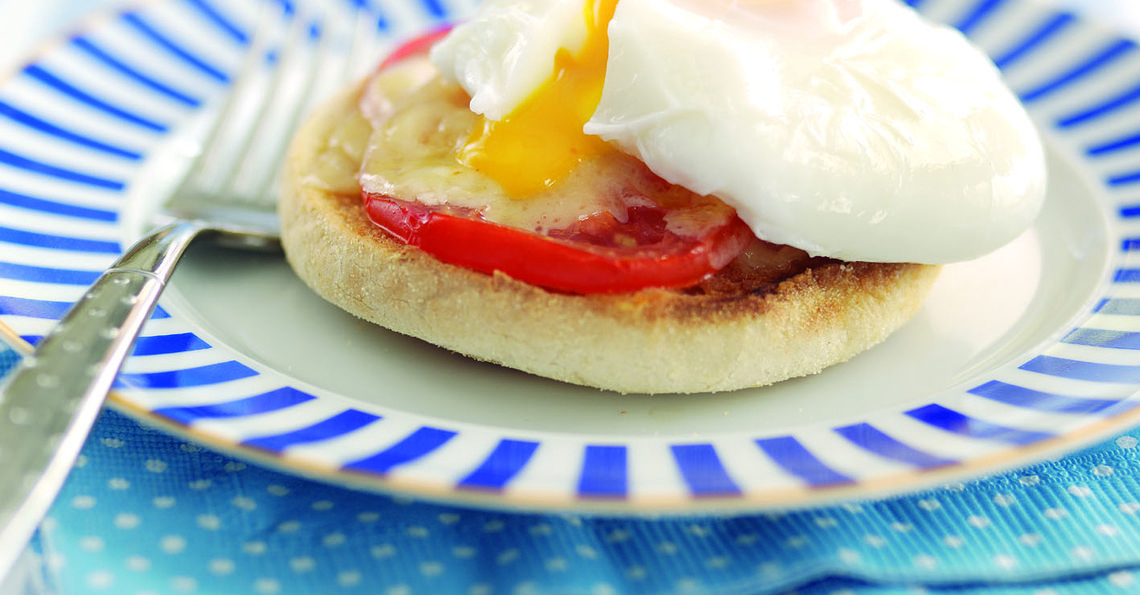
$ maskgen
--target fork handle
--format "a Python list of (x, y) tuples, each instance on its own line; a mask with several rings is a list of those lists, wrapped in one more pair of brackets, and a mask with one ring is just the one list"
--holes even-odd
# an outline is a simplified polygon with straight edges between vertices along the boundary
[(8, 481), (0, 485), (0, 580), (18, 557), (54, 499), (75, 460), (122, 365), (186, 248), (207, 227), (193, 221), (164, 225), (132, 246), (115, 264), (100, 277), (42, 341), (34, 353), (23, 360), (0, 394), (0, 467)]

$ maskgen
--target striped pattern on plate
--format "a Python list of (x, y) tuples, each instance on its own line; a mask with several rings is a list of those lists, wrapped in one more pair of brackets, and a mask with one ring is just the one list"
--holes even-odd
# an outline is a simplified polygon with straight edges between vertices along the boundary
[[(685, 512), (806, 505), (829, 499), (908, 488), (1029, 461), (1025, 458), (1076, 446), (1137, 421), (1135, 395), (1140, 382), (1140, 83), (1140, 54), (1137, 44), (1029, 0), (913, 0), (916, 9), (962, 30), (993, 56), (1054, 147), (1073, 158), (1098, 191), (1112, 247), (1113, 272), (1079, 318), (1079, 327), (1061, 329), (1038, 351), (1009, 357), (1009, 364), (956, 390), (925, 397), (913, 405), (842, 425), (797, 427), (782, 435), (728, 435), (693, 439), (521, 433), (478, 424), (464, 424), (360, 404), (306, 388), (222, 345), (212, 345), (174, 310), (159, 308), (121, 379), (115, 405), (210, 444), (285, 467), (339, 481), (433, 498), (504, 507), (679, 511)], [(0, 320), (32, 344), (120, 251), (136, 214), (130, 191), (183, 123), (196, 117), (227, 84), (247, 43), (256, 1), (165, 0), (98, 20), (0, 82)], [(403, 37), (464, 14), (471, 8), (432, 0), (328, 0), (328, 10), (350, 16), (360, 11), (376, 24), (376, 53)]]

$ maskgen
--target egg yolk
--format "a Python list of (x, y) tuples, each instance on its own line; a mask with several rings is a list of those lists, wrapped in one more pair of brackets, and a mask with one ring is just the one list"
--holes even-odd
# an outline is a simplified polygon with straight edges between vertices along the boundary
[(581, 49), (575, 53), (563, 48), (556, 53), (552, 75), (506, 117), (498, 121), (481, 117), (456, 155), (460, 162), (498, 181), (509, 196), (519, 199), (553, 186), (584, 160), (611, 150), (608, 144), (596, 137), (584, 134), (581, 129), (595, 111), (600, 100), (605, 76), (609, 42), (606, 29), (615, 11), (617, 0), (586, 0), (584, 14), (588, 33)]

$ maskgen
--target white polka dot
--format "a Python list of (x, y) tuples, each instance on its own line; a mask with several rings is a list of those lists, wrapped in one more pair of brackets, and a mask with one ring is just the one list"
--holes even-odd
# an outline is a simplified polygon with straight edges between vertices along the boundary
[(125, 561), (125, 567), (132, 572), (145, 572), (149, 570), (152, 565), (150, 560), (144, 557), (135, 555), (128, 557)]
[(361, 523), (373, 523), (377, 522), (380, 518), (380, 514), (376, 512), (362, 512), (357, 515), (357, 520)]
[(49, 552), (43, 557), (43, 561), (46, 567), (51, 570), (58, 573), (66, 566), (67, 561), (65, 557), (57, 552)]
[(1015, 557), (1005, 554), (999, 554), (994, 556), (993, 560), (994, 564), (1000, 568), (1007, 570), (1011, 569), (1017, 566), (1018, 562)]
[(108, 486), (111, 490), (120, 491), (126, 490), (130, 488), (130, 483), (128, 479), (122, 478), (113, 478), (108, 481)]
[(1086, 546), (1077, 546), (1070, 550), (1070, 554), (1076, 559), (1086, 561), (1095, 557), (1095, 552), (1090, 548)]
[(493, 589), (491, 585), (486, 583), (477, 583), (469, 586), (467, 593), (469, 595), (491, 595)]
[(107, 571), (102, 570), (92, 572), (85, 577), (85, 583), (89, 589), (104, 590), (110, 588), (114, 583), (114, 575)]
[(569, 567), (569, 562), (564, 558), (556, 557), (545, 560), (544, 565), (545, 569), (550, 572), (565, 572)]
[(251, 498), (242, 496), (238, 496), (232, 500), (232, 504), (238, 509), (246, 511), (253, 511), (257, 509), (257, 502)]
[(322, 501), (317, 501), (312, 504), (311, 507), (314, 511), (326, 511), (330, 510), (335, 507), (334, 502), (327, 500), (320, 500)]
[(1099, 477), (1106, 477), (1114, 475), (1114, 468), (1106, 465), (1098, 465), (1092, 469), (1093, 474)]
[(141, 524), (141, 520), (137, 515), (129, 513), (119, 513), (113, 521), (116, 528), (126, 530), (137, 528)]
[(850, 589), (841, 589), (833, 591), (828, 595), (856, 595), (854, 591)]
[(723, 569), (729, 566), (731, 562), (730, 558), (722, 556), (718, 556), (707, 559), (705, 562), (705, 566), (710, 569), (717, 570)]
[(72, 499), (71, 504), (73, 508), (81, 510), (89, 510), (95, 507), (97, 502), (94, 497), (87, 495), (79, 495), (81, 496), (76, 496)]
[(488, 522), (484, 524), (483, 529), (484, 532), (493, 533), (501, 531), (505, 528), (505, 523), (500, 520), (494, 520)]
[(534, 536), (548, 536), (553, 534), (553, 527), (545, 523), (539, 523), (528, 528), (528, 533)]
[(1036, 475), (1028, 475), (1026, 476), (1021, 476), (1019, 479), (1019, 483), (1024, 486), (1034, 486), (1040, 484), (1040, 477)]
[(938, 565), (938, 560), (934, 557), (928, 554), (920, 554), (915, 556), (913, 560), (914, 565), (919, 568), (929, 570), (936, 568)]
[(633, 566), (628, 568), (627, 568), (623, 574), (626, 579), (633, 581), (639, 581), (643, 580), (648, 576), (648, 572), (646, 568), (642, 566)]
[(855, 514), (862, 513), (864, 509), (860, 504), (847, 502), (840, 505), (846, 511), (850, 513)]
[(591, 595), (617, 595), (615, 588), (607, 583), (597, 583), (592, 587), (591, 591)]
[(466, 546), (457, 546), (452, 548), (452, 552), (454, 556), (463, 559), (474, 557), (478, 553), (476, 549), (472, 547)]
[(76, 458), (74, 465), (74, 467), (79, 468), (86, 467), (89, 461), (88, 456), (80, 454)]
[(794, 549), (798, 549), (802, 548), (807, 545), (809, 541), (807, 537), (800, 535), (796, 535), (798, 536), (793, 536), (785, 540), (784, 544), (787, 548)]
[(859, 562), (861, 557), (858, 551), (847, 548), (840, 548), (837, 552), (838, 557), (843, 563), (852, 564)]
[(1007, 507), (1011, 506), (1016, 503), (1016, 498), (1011, 494), (998, 494), (993, 497), (992, 501), (998, 506)]
[(461, 520), (461, 515), (454, 513), (440, 513), (437, 518), (441, 524), (448, 525), (453, 525)]
[(839, 522), (835, 519), (830, 517), (816, 517), (814, 520), (815, 525), (821, 528), (827, 529), (837, 527)]
[(185, 576), (175, 576), (170, 579), (171, 586), (176, 592), (189, 593), (196, 591), (198, 586), (197, 582), (194, 578)]
[(1138, 443), (1140, 443), (1137, 439), (1131, 436), (1122, 436), (1115, 441), (1116, 445), (1124, 449), (1130, 449), (1136, 447)]
[(1121, 513), (1128, 514), (1134, 514), (1140, 510), (1140, 502), (1127, 502), (1125, 503), (1121, 503), (1118, 507)]
[(167, 463), (164, 461), (156, 459), (150, 459), (145, 462), (144, 466), (147, 471), (154, 473), (162, 473), (166, 471), (168, 467)]
[(948, 547), (956, 549), (961, 547), (965, 544), (965, 540), (963, 537), (956, 535), (948, 535), (943, 538), (942, 543)]
[(91, 553), (98, 553), (103, 551), (105, 544), (103, 539), (97, 536), (84, 536), (79, 539), (78, 544), (83, 551)]
[(759, 537), (755, 534), (748, 533), (750, 534), (742, 534), (737, 536), (734, 540), (735, 543), (740, 546), (751, 546), (757, 543)]
[(233, 560), (222, 558), (217, 558), (209, 561), (208, 565), (208, 569), (211, 574), (219, 576), (231, 575), (236, 569), (236, 565)]
[(312, 557), (305, 556), (301, 557), (293, 558), (288, 562), (293, 572), (298, 573), (308, 572), (314, 569), (316, 565), (316, 561)]
[(882, 537), (878, 535), (868, 534), (863, 537), (863, 541), (869, 546), (876, 548), (881, 548), (887, 544), (887, 540)]
[(988, 527), (991, 525), (991, 520), (987, 518), (982, 516), (972, 515), (967, 518), (967, 523), (972, 526), (980, 529)]
[(507, 565), (513, 562), (519, 558), (520, 554), (519, 550), (515, 549), (509, 549), (502, 552), (496, 556), (496, 563), (501, 566)]
[(894, 531), (900, 533), (908, 533), (914, 529), (913, 525), (909, 523), (895, 522), (890, 524), (890, 528)]
[(162, 551), (168, 554), (176, 554), (182, 552), (186, 546), (186, 542), (183, 537), (176, 535), (169, 535), (161, 538), (159, 545)]
[(227, 472), (236, 472), (244, 470), (248, 467), (246, 464), (241, 462), (233, 461), (227, 463), (223, 466), (223, 470)]
[(419, 567), (420, 574), (426, 577), (432, 577), (441, 575), (446, 570), (442, 563), (435, 561), (425, 561), (420, 564)]
[(46, 516), (40, 524), (40, 530), (50, 532), (57, 529), (59, 525), (58, 519), (52, 516)]
[[(622, 529), (617, 529), (606, 535), (604, 539), (608, 543), (613, 543), (613, 544), (626, 542), (631, 539), (633, 535), (629, 531)], [(738, 536), (736, 542), (740, 544), (740, 540), (745, 536)]]
[(254, 581), (254, 588), (255, 592), (261, 595), (274, 595), (280, 592), (280, 583), (276, 580), (268, 578), (259, 578)]
[(1113, 537), (1119, 534), (1119, 530), (1116, 526), (1108, 524), (1100, 524), (1095, 527), (1095, 531), (1099, 534), (1103, 536), (1109, 537)]
[(337, 532), (326, 535), (322, 540), (324, 547), (329, 548), (341, 546), (347, 541), (346, 534)]
[(1122, 588), (1133, 586), (1136, 582), (1135, 575), (1129, 571), (1116, 571), (1118, 572), (1113, 572), (1108, 575), (1108, 581), (1111, 585)]
[(385, 592), (385, 595), (411, 595), (413, 591), (410, 586), (403, 584), (390, 586)]
[(1027, 533), (1019, 536), (1017, 541), (1021, 544), (1030, 547), (1038, 546), (1043, 540), (1043, 536), (1036, 533)]
[(1058, 520), (1064, 518), (1068, 515), (1068, 511), (1064, 509), (1060, 508), (1051, 508), (1043, 510), (1043, 515), (1047, 518), (1053, 520)]
[(167, 509), (171, 508), (176, 504), (176, 500), (172, 497), (162, 496), (161, 497), (157, 497), (152, 500), (152, 504), (157, 508), (162, 509)]
[(277, 530), (282, 533), (295, 533), (300, 530), (301, 526), (301, 522), (294, 520), (289, 520), (281, 523), (277, 526)]
[(115, 438), (103, 438), (99, 441), (106, 447), (115, 449), (123, 447), (125, 445), (125, 441)]
[(917, 503), (918, 507), (922, 509), (927, 511), (931, 511), (938, 510), (942, 508), (942, 504), (938, 500), (932, 499), (922, 499)]
[(362, 574), (358, 571), (345, 571), (338, 574), (336, 580), (338, 585), (342, 587), (350, 587), (359, 585), (363, 579)]
[(513, 595), (538, 595), (538, 587), (536, 583), (529, 581), (515, 585), (512, 591)]
[(410, 537), (420, 539), (425, 539), (430, 537), (431, 535), (430, 531), (425, 527), (421, 526), (410, 526), (404, 532)]
[(262, 555), (269, 549), (266, 543), (259, 541), (253, 541), (251, 542), (247, 542), (242, 545), (242, 551), (249, 555)]
[(180, 444), (180, 449), (185, 452), (192, 453), (196, 453), (201, 452), (202, 448), (196, 445), (187, 443)]
[(395, 547), (389, 544), (385, 544), (383, 545), (378, 545), (370, 547), (370, 554), (373, 558), (380, 559), (389, 558), (393, 556), (397, 553)]
[(192, 481), (187, 484), (190, 489), (197, 491), (203, 491), (210, 488), (212, 485), (212, 481), (208, 479), (200, 479)]
[(266, 491), (270, 494), (274, 496), (282, 497), (287, 495), (290, 493), (290, 489), (284, 486), (274, 484), (267, 486)]
[(784, 571), (781, 562), (769, 561), (761, 564), (758, 570), (759, 574), (764, 577), (771, 578), (782, 575)]
[(593, 548), (587, 545), (584, 544), (576, 546), (575, 550), (577, 554), (585, 558), (593, 559), (597, 557), (598, 555), (597, 551)]
[(684, 577), (677, 580), (675, 586), (678, 591), (688, 593), (693, 593), (702, 590), (702, 584), (697, 579), (690, 577)]
[(678, 546), (670, 542), (666, 541), (658, 543), (655, 547), (655, 550), (659, 553), (665, 555), (675, 555), (678, 551)]
[(692, 524), (687, 527), (687, 532), (691, 535), (698, 537), (706, 537), (710, 535), (711, 531), (706, 526), (702, 525)]
[(198, 515), (195, 520), (198, 527), (205, 530), (212, 531), (218, 530), (222, 524), (221, 519), (215, 515), (204, 514), (202, 515)]
[(1092, 491), (1089, 487), (1085, 486), (1070, 486), (1067, 490), (1070, 494), (1076, 497), (1083, 498), (1089, 497), (1093, 495)]

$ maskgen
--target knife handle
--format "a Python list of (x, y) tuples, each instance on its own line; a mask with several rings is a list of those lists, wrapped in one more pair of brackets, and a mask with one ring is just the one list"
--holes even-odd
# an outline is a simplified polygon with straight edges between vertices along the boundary
[(93, 425), (117, 375), (157, 302), (180, 257), (203, 227), (195, 222), (166, 225), (134, 245), (128, 252), (98, 278), (81, 299), (75, 303), (29, 357), (25, 357), (0, 391), (0, 580), (17, 559), (60, 489)]

